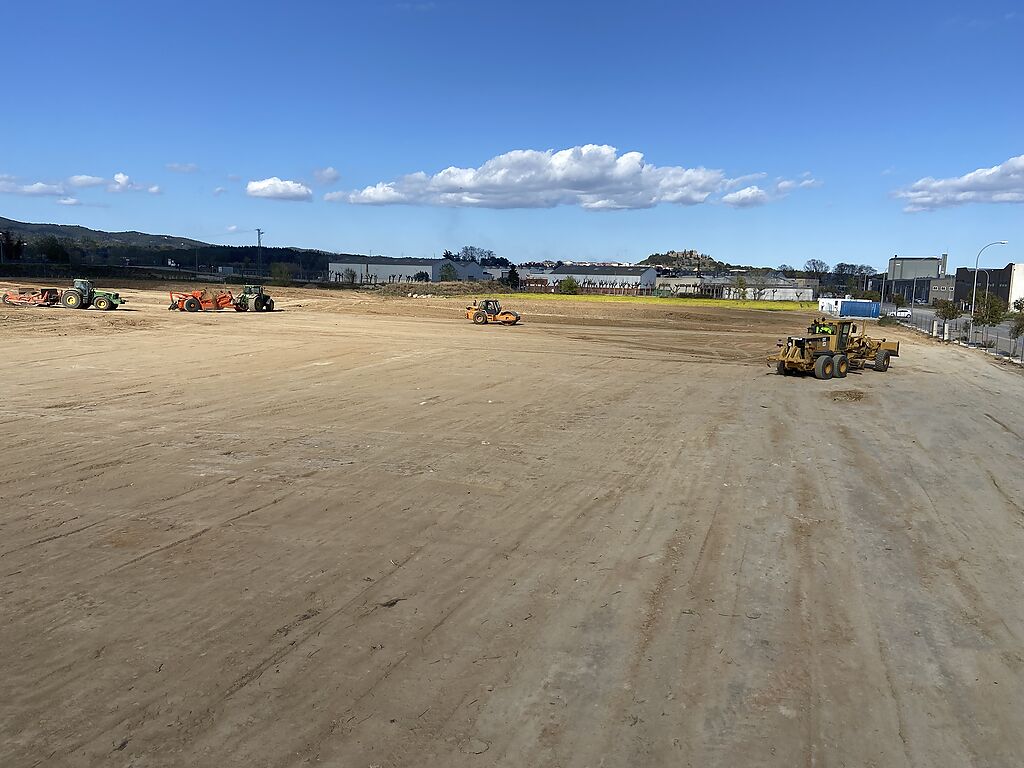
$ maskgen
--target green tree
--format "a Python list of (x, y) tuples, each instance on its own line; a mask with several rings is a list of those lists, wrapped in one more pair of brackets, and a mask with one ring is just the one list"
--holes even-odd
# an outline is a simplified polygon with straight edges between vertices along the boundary
[(295, 265), (287, 262), (273, 262), (270, 266), (270, 273), (272, 278), (279, 281), (290, 281), (294, 275), (295, 269)]
[(515, 265), (511, 265), (508, 273), (507, 280), (510, 287), (515, 290), (518, 290), (520, 286), (520, 277)]
[(829, 272), (829, 265), (825, 262), (819, 259), (811, 259), (806, 262), (804, 267), (805, 271), (814, 275), (820, 279), (821, 276)]
[(425, 271), (420, 271), (415, 274), (413, 280), (419, 282), (430, 282), (430, 274)]
[(54, 236), (50, 235), (43, 238), (36, 243), (35, 248), (38, 254), (47, 260), (56, 263), (70, 263), (70, 255), (63, 243)]
[(1003, 321), (1007, 314), (1007, 303), (997, 295), (986, 292), (979, 296), (975, 303), (974, 324), (986, 327), (991, 327), (997, 325)]
[(4, 231), (0, 236), (0, 240), (2, 251), (4, 261), (17, 261), (21, 259), (23, 252), (25, 243), (22, 241), (20, 236), (12, 236), (9, 231)]
[(440, 281), (445, 282), (449, 282), (458, 281), (459, 278), (457, 270), (453, 264), (449, 263), (445, 263), (441, 268), (439, 273)]
[(580, 287), (578, 283), (574, 278), (570, 276), (562, 280), (558, 284), (558, 290), (559, 294), (572, 295), (580, 294)]
[(748, 287), (746, 278), (742, 275), (737, 275), (732, 280), (733, 298), (740, 299), (747, 299), (747, 289)]
[(904, 307), (908, 303), (905, 297), (899, 294), (893, 294), (891, 298), (894, 305), (898, 308)]
[(946, 322), (954, 320), (961, 316), (962, 312), (954, 301), (940, 299), (935, 302), (936, 312), (936, 316)]
[[(1016, 340), (1024, 335), (1024, 297), (1015, 301), (1013, 307), (1014, 311), (1010, 316), (1011, 323), (1009, 333), (1012, 338)], [(1022, 351), (1022, 358), (1024, 358), (1024, 351)]]

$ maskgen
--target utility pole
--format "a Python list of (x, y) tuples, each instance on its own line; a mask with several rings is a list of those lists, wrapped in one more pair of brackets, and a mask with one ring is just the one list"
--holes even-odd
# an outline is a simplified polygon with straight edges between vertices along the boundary
[(258, 236), (257, 254), (258, 268), (258, 275), (262, 277), (262, 262), (261, 258), (262, 252), (262, 240), (263, 230), (258, 228), (255, 230)]

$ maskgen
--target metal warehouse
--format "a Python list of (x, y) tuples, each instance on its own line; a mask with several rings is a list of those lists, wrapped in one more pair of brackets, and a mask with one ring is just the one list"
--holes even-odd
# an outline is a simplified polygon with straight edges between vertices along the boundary
[(330, 281), (362, 284), (367, 283), (371, 284), (420, 281), (440, 282), (443, 277), (442, 272), (446, 265), (450, 265), (457, 280), (486, 280), (489, 276), (477, 262), (454, 261), (444, 258), (431, 258), (368, 256), (344, 254), (339, 256), (339, 260), (330, 262), (328, 268)]

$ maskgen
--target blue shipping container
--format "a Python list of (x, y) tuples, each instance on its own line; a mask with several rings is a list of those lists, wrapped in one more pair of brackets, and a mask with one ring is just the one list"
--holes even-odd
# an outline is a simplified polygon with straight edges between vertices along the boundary
[(840, 317), (854, 317), (879, 318), (880, 314), (880, 303), (869, 301), (857, 301), (843, 300), (840, 305)]

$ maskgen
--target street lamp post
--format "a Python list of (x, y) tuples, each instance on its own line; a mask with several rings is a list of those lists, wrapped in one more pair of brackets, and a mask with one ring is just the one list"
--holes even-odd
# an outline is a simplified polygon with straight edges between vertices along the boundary
[(976, 264), (974, 270), (974, 277), (972, 293), (971, 314), (971, 336), (968, 337), (969, 341), (972, 336), (973, 337), (975, 321), (974, 320), (976, 296), (978, 268), (980, 260), (980, 255), (989, 247), (996, 245), (1006, 245), (1008, 241), (995, 241), (983, 247), (978, 253), (976, 259)]

